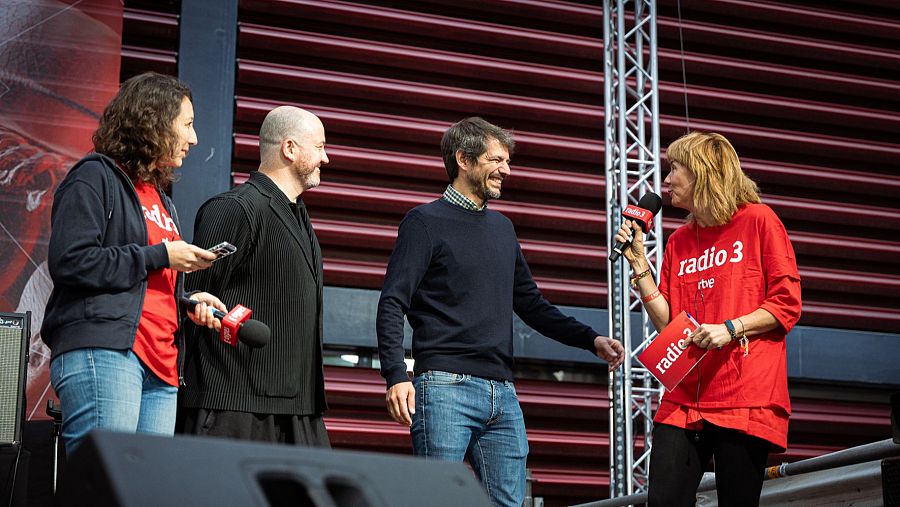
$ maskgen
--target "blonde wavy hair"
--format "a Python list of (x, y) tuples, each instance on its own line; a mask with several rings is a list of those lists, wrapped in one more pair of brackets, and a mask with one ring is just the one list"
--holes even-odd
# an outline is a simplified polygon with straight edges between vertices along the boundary
[[(677, 162), (692, 172), (696, 179), (694, 184), (693, 203), (695, 212), (700, 211), (711, 219), (712, 223), (706, 225), (722, 225), (729, 222), (731, 217), (741, 205), (748, 203), (759, 203), (758, 187), (742, 170), (737, 153), (729, 141), (722, 134), (693, 132), (678, 138), (667, 147), (666, 153), (669, 163)], [(687, 218), (692, 221), (697, 221), (692, 214)]]

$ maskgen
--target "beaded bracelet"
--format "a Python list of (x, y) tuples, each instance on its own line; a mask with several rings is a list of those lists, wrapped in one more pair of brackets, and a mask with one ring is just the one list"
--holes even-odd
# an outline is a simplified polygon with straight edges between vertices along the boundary
[(651, 269), (647, 269), (646, 271), (636, 274), (631, 275), (630, 279), (630, 283), (632, 288), (636, 288), (639, 280), (651, 274)]

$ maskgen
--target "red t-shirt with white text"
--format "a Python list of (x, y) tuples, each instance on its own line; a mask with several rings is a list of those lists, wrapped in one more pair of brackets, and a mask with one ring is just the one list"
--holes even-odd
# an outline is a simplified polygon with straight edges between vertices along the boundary
[[(174, 336), (178, 326), (178, 321), (175, 291), (177, 272), (169, 267), (148, 272), (147, 280), (148, 284), (133, 350), (143, 363), (162, 380), (171, 386), (178, 386), (177, 357), (178, 353), (175, 343)], [(180, 240), (180, 236), (174, 221), (167, 213), (156, 187), (151, 184), (140, 182), (134, 186), (142, 206), (147, 225), (148, 237), (148, 245), (155, 245), (164, 242)]]
[(692, 223), (681, 227), (671, 236), (665, 250), (659, 285), (660, 291), (670, 305), (670, 316), (685, 310), (699, 322), (719, 324), (731, 318), (740, 332), (740, 325), (735, 319), (761, 308), (772, 314), (780, 325), (776, 329), (751, 338), (746, 357), (736, 340), (719, 350), (712, 349), (673, 391), (664, 395), (655, 421), (682, 427), (692, 427), (704, 420), (716, 425), (735, 429), (766, 440), (780, 448), (786, 447), (787, 419), (790, 413), (790, 402), (788, 393), (785, 337), (799, 318), (801, 310), (800, 281), (793, 249), (784, 226), (770, 208), (762, 204), (746, 204), (738, 209), (727, 224), (713, 227), (699, 227)]

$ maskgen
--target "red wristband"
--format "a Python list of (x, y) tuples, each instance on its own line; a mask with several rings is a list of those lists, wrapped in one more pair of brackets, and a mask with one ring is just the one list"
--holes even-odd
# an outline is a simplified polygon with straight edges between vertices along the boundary
[(656, 290), (655, 292), (649, 295), (645, 296), (641, 298), (642, 303), (647, 303), (655, 299), (661, 295), (659, 290)]

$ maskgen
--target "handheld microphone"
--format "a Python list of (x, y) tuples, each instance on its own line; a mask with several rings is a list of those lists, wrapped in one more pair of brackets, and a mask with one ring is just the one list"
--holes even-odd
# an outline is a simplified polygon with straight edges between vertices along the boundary
[[(660, 196), (653, 192), (647, 192), (641, 197), (637, 206), (629, 205), (623, 210), (622, 214), (623, 220), (631, 220), (637, 222), (641, 227), (645, 234), (652, 228), (652, 219), (654, 215), (658, 213), (662, 205), (662, 200)], [(617, 242), (612, 249), (609, 258), (609, 262), (616, 262), (622, 254), (623, 250), (631, 245), (631, 240), (624, 242)]]
[[(263, 322), (249, 318), (253, 311), (241, 305), (235, 305), (228, 314), (209, 306), (210, 313), (221, 321), (222, 327), (220, 337), (221, 341), (235, 347), (238, 340), (252, 348), (259, 348), (264, 346), (268, 343), (271, 333), (270, 328)], [(183, 297), (180, 302), (192, 311), (199, 301)]]

